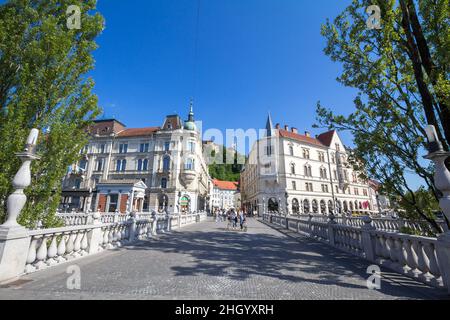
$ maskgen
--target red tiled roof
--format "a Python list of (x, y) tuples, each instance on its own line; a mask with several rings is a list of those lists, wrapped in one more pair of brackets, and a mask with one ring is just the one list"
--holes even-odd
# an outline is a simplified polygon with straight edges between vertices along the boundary
[(317, 136), (317, 139), (323, 143), (321, 144), (327, 145), (325, 146), (330, 146), (331, 142), (335, 132), (335, 130), (332, 130), (321, 134)]
[(148, 127), (146, 128), (134, 128), (126, 129), (120, 132), (117, 136), (120, 137), (127, 137), (142, 136), (146, 136), (150, 135), (155, 132), (161, 129), (158, 127)]
[(324, 145), (321, 141), (312, 137), (307, 137), (309, 136), (302, 135), (288, 131), (280, 129), (279, 130), (279, 134), (281, 137), (288, 138), (302, 142), (311, 144), (324, 147)]
[(226, 181), (216, 180), (218, 179), (213, 179), (213, 182), (216, 187), (220, 189), (227, 190), (237, 190), (238, 182)]

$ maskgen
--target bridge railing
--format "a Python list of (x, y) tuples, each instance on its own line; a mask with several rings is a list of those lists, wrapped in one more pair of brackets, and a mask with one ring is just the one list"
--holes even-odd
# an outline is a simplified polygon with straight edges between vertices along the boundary
[[(113, 213), (102, 214), (98, 212), (92, 213), (81, 213), (59, 214), (66, 226), (58, 228), (23, 230), (22, 240), (18, 244), (16, 239), (2, 240), (0, 246), (5, 247), (9, 245), (14, 246), (5, 259), (1, 260), (0, 271), (4, 268), (7, 272), (0, 272), (0, 283), (17, 278), (18, 276), (46, 269), (56, 265), (98, 253), (104, 250), (112, 249), (141, 240), (150, 239), (156, 237), (158, 233), (164, 233), (187, 225), (204, 221), (208, 215), (204, 212), (182, 215), (174, 215), (142, 213), (123, 214)], [(20, 263), (7, 265), (12, 260)]]
[[(402, 228), (406, 228), (419, 233), (426, 233), (430, 231), (431, 227), (427, 221), (423, 221), (419, 220), (415, 221), (410, 220), (401, 218), (373, 217), (371, 217), (372, 221), (371, 223), (377, 230), (381, 230), (391, 232), (400, 232)], [(337, 223), (349, 226), (360, 227), (364, 225), (363, 216), (336, 216), (334, 220)], [(307, 220), (311, 217), (313, 221), (318, 221), (327, 222), (329, 217), (325, 215), (315, 214), (300, 214), (298, 215), (292, 215), (291, 217)], [(447, 225), (444, 220), (437, 220), (437, 222), (441, 228), (444, 232), (448, 231)]]
[(449, 244), (436, 238), (412, 235), (377, 229), (372, 218), (367, 216), (356, 219), (350, 219), (350, 224), (341, 219), (337, 219), (333, 216), (328, 217), (325, 223), (322, 218), (317, 218), (311, 215), (307, 216), (286, 216), (267, 214), (263, 214), (263, 220), (320, 241), (344, 251), (358, 256), (435, 287), (449, 289), (450, 277), (450, 271), (445, 268), (449, 258)]

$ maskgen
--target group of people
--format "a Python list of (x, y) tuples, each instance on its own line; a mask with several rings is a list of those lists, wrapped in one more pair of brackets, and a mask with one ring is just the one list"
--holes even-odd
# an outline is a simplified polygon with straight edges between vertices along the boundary
[(247, 217), (246, 213), (242, 210), (240, 210), (236, 211), (235, 209), (231, 209), (227, 211), (224, 209), (220, 210), (218, 208), (215, 212), (215, 216), (216, 222), (222, 222), (228, 220), (229, 224), (229, 226), (236, 229), (239, 222), (240, 229), (243, 230), (246, 225), (246, 221)]

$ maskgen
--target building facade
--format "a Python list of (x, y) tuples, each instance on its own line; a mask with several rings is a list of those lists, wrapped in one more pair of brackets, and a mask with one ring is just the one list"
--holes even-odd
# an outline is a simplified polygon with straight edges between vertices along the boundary
[(247, 211), (256, 211), (260, 214), (264, 212), (274, 212), (292, 214), (308, 213), (319, 214), (349, 214), (357, 212), (368, 212), (374, 209), (373, 199), (369, 193), (369, 183), (361, 179), (358, 172), (351, 167), (348, 161), (349, 152), (345, 147), (336, 131), (331, 131), (321, 134), (314, 138), (307, 132), (299, 134), (297, 129), (286, 126), (282, 129), (278, 124), (274, 127), (269, 115), (266, 126), (266, 136), (260, 139), (253, 145), (241, 175), (241, 191), (243, 204)]
[(238, 209), (240, 206), (238, 201), (239, 199), (238, 183), (230, 181), (224, 181), (213, 179), (213, 184), (212, 201), (213, 211), (217, 209), (223, 209), (228, 210), (232, 208)]
[(206, 163), (203, 159), (201, 133), (197, 130), (192, 105), (187, 120), (183, 121), (178, 115), (168, 115), (161, 127), (128, 128), (122, 123), (114, 119), (96, 121), (90, 129), (90, 141), (83, 151), (83, 159), (71, 168), (63, 182), (63, 194), (61, 210), (74, 210), (78, 211), (97, 210), (104, 212), (154, 211), (176, 213), (186, 213), (207, 210), (211, 183)]

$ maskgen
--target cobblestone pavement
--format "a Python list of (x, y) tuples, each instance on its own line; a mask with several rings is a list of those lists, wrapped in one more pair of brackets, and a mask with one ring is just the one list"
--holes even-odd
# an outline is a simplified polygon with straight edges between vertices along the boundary
[[(61, 265), (23, 277), (20, 281), (0, 288), (0, 299), (438, 299), (447, 297), (443, 291), (431, 288), (401, 276), (382, 272), (389, 277), (382, 279), (381, 290), (369, 290), (366, 286), (368, 262), (336, 250), (324, 244), (302, 237), (294, 239), (258, 221), (250, 219), (248, 233), (225, 230), (226, 224), (209, 221), (185, 227), (181, 230), (163, 235), (157, 240), (141, 242), (136, 245), (108, 251)], [(73, 263), (81, 268), (81, 289), (67, 290), (67, 280), (70, 275), (65, 271)]]

